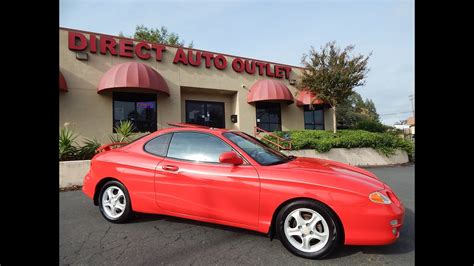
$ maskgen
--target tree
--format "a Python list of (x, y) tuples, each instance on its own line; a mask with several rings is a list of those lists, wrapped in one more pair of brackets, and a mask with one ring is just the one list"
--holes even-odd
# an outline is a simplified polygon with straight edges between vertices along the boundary
[[(185, 41), (180, 39), (179, 35), (173, 32), (169, 33), (167, 28), (163, 26), (159, 28), (149, 28), (142, 25), (137, 25), (133, 36), (129, 37), (140, 41), (146, 41), (155, 43), (159, 43), (176, 46), (185, 47)], [(192, 41), (187, 47), (192, 49), (194, 45)], [(127, 37), (120, 31), (119, 36), (122, 37)]]
[(316, 94), (319, 98), (332, 106), (333, 110), (333, 132), (336, 133), (336, 108), (339, 104), (344, 102), (347, 98), (353, 94), (353, 88), (365, 85), (365, 78), (369, 70), (367, 66), (368, 60), (371, 54), (365, 57), (363, 55), (353, 56), (349, 53), (353, 52), (354, 46), (350, 45), (342, 50), (336, 46), (334, 41), (328, 43), (318, 51), (311, 47), (309, 54), (304, 54), (302, 60), (305, 70), (303, 73), (301, 83), (299, 89), (308, 89)]
[(379, 122), (379, 116), (376, 111), (375, 105), (371, 99), (367, 99), (363, 100), (360, 94), (354, 91), (347, 99), (340, 103), (339, 103), (336, 114), (337, 120), (337, 128), (354, 128), (360, 122), (364, 120), (371, 120), (375, 122)]

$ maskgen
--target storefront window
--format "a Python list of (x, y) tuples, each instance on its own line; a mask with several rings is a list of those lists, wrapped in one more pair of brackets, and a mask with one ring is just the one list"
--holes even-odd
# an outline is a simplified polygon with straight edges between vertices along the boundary
[(224, 102), (209, 102), (201, 101), (187, 100), (185, 104), (186, 112), (186, 123), (188, 123), (206, 126), (217, 128), (225, 128), (225, 117)]
[(268, 102), (256, 102), (256, 115), (257, 127), (270, 132), (275, 131), (281, 131), (281, 108), (280, 103)]
[(113, 126), (115, 127), (119, 125), (120, 121), (124, 121), (128, 120), (132, 122), (135, 128), (133, 132), (152, 132), (157, 130), (157, 113), (156, 94), (136, 93), (114, 92), (113, 95)]
[(324, 130), (324, 110), (323, 106), (313, 105), (313, 109), (309, 109), (309, 105), (305, 105), (304, 108), (304, 115), (305, 129), (316, 130)]

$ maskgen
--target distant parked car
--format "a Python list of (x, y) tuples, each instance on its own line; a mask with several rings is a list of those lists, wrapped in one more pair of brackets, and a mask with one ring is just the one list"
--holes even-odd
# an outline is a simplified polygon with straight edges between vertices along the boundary
[(249, 229), (268, 234), (272, 239), (275, 234), (287, 249), (298, 256), (313, 259), (327, 257), (339, 244), (358, 245), (383, 245), (393, 243), (399, 236), (404, 217), (404, 207), (392, 190), (371, 172), (341, 163), (321, 159), (287, 156), (268, 147), (257, 139), (242, 132), (185, 124), (172, 124), (176, 127), (159, 130), (124, 146), (99, 153), (92, 159), (90, 170), (84, 178), (83, 192), (93, 200), (106, 220), (115, 223), (122, 223), (131, 217), (132, 212), (155, 213)]

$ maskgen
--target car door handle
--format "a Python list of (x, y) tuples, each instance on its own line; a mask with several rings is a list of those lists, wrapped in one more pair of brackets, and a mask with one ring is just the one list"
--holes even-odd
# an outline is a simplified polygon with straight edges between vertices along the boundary
[(179, 167), (178, 166), (170, 165), (163, 165), (162, 168), (163, 170), (170, 171), (178, 171), (179, 169)]

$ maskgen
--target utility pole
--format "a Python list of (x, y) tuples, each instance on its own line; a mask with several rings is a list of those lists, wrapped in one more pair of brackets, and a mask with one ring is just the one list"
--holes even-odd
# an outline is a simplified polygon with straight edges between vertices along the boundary
[(414, 103), (414, 99), (413, 96), (415, 95), (411, 94), (413, 95), (409, 95), (410, 100), (412, 105), (412, 109), (413, 117), (415, 117)]

